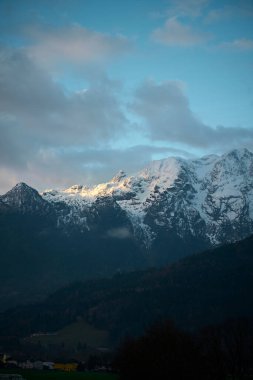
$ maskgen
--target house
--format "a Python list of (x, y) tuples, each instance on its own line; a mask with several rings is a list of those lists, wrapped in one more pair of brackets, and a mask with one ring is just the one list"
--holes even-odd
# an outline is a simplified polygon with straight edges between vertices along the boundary
[(76, 363), (54, 363), (54, 364), (53, 368), (57, 370), (65, 371), (67, 372), (76, 371), (77, 369), (78, 364)]
[(42, 370), (43, 368), (43, 362), (41, 361), (35, 361), (33, 364), (33, 368), (37, 370)]
[(27, 360), (28, 361), (19, 363), (19, 367), (23, 369), (33, 369), (33, 363), (31, 361)]
[(54, 368), (54, 362), (43, 362), (43, 369), (49, 370), (53, 370)]
[(4, 353), (0, 353), (0, 362), (4, 363), (5, 365), (10, 358), (11, 360), (11, 356), (7, 354)]

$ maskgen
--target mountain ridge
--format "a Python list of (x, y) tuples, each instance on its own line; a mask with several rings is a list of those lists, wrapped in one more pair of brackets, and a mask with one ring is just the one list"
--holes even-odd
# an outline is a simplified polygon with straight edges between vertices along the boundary
[[(94, 220), (90, 214), (98, 214), (97, 205), (104, 203), (115, 209), (124, 216), (130, 234), (149, 250), (165, 233), (175, 235), (176, 240), (191, 238), (194, 241), (201, 241), (202, 249), (232, 241), (239, 240), (253, 232), (253, 153), (244, 148), (239, 150), (233, 150), (221, 156), (211, 155), (189, 160), (172, 157), (165, 159), (153, 161), (145, 168), (135, 175), (127, 176), (122, 170), (108, 182), (91, 187), (80, 185), (75, 185), (61, 191), (53, 190), (45, 190), (40, 194), (41, 208), (47, 212), (55, 210), (58, 226), (65, 227), (73, 227), (88, 232), (94, 227)], [(12, 202), (8, 202), (8, 194), (20, 188), (28, 186), (21, 183), (4, 195), (0, 196), (1, 206), (2, 202), (7, 206), (23, 206), (21, 201), (15, 203), (12, 196)]]
[(134, 176), (128, 177), (122, 170), (108, 183), (97, 185), (91, 189), (78, 185), (61, 192), (49, 191), (40, 194), (35, 190), (22, 183), (0, 197), (0, 271), (2, 286), (0, 290), (1, 308), (6, 308), (23, 300), (38, 299), (69, 282), (88, 278), (110, 276), (118, 272), (163, 266), (176, 261), (183, 257), (209, 249), (216, 246), (243, 239), (253, 233), (253, 154), (247, 150), (240, 150), (230, 152), (220, 157), (212, 155), (196, 160), (188, 160), (173, 158), (155, 161)]
[[(81, 186), (70, 187), (64, 191), (56, 193), (46, 192), (42, 193), (45, 199), (51, 202), (58, 201), (57, 197), (67, 204), (79, 203), (81, 208), (83, 203), (88, 208), (96, 199), (107, 196), (112, 198), (125, 211), (133, 226), (135, 235), (145, 242), (147, 247), (151, 245), (157, 230), (155, 225), (169, 227), (174, 224), (181, 225), (188, 222), (188, 226), (184, 225), (188, 233), (195, 234), (194, 224), (198, 218), (198, 224), (206, 225), (205, 234), (209, 244), (219, 244), (234, 240), (233, 237), (223, 236), (224, 224), (230, 224), (233, 229), (238, 229), (245, 218), (244, 228), (247, 229), (246, 224), (251, 226), (247, 233), (251, 232), (253, 228), (253, 154), (245, 148), (240, 150), (233, 150), (219, 157), (214, 155), (206, 156), (200, 159), (188, 160), (180, 158), (169, 158), (152, 162), (145, 168), (133, 176), (127, 177), (124, 173), (114, 177), (111, 181), (90, 188)], [(164, 204), (163, 209), (158, 210), (156, 214), (152, 219), (152, 211), (159, 202)], [(184, 208), (185, 210), (186, 218), (180, 216), (176, 219), (176, 213)], [(175, 199), (183, 192), (184, 193), (179, 202)], [(239, 220), (244, 212), (243, 218)], [(176, 197), (172, 196), (176, 192)], [(221, 229), (218, 224), (222, 224)], [(177, 229), (177, 234), (181, 233)], [(249, 210), (245, 210), (248, 206)]]
[(1, 200), (0, 208), (1, 210), (1, 204), (7, 210), (11, 211), (13, 210), (18, 211), (22, 213), (40, 213), (44, 214), (48, 212), (51, 207), (49, 203), (45, 200), (42, 197), (38, 192), (38, 191), (23, 182), (18, 183), (10, 190), (4, 195), (0, 196), (0, 202)]

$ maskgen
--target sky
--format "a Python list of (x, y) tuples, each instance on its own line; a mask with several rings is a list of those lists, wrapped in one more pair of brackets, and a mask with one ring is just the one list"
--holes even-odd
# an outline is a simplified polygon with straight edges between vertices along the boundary
[(121, 168), (128, 174), (133, 174), (152, 160), (174, 156), (193, 158), (209, 154), (221, 154), (232, 149), (245, 147), (253, 151), (253, 0), (239, 0), (127, 0), (0, 0), (0, 194), (4, 193), (21, 180), (41, 191), (50, 188), (64, 188), (76, 184), (93, 185), (111, 179)]

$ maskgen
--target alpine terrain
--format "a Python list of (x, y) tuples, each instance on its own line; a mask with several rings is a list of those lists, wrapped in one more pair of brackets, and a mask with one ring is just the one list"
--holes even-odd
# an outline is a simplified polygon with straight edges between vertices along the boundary
[[(169, 158), (153, 162), (136, 174), (128, 177), (122, 170), (111, 181), (92, 187), (76, 185), (64, 190), (47, 190), (40, 194), (25, 184), (21, 182), (0, 198), (0, 263), (2, 282), (2, 308), (21, 300), (21, 294), (42, 294), (70, 281), (95, 276), (110, 275), (118, 271), (163, 265), (176, 260), (184, 256), (226, 243), (242, 239), (253, 233), (253, 153), (245, 149), (231, 151), (221, 156), (211, 155), (199, 159), (189, 160), (178, 158)], [(31, 279), (33, 286), (31, 290)]]

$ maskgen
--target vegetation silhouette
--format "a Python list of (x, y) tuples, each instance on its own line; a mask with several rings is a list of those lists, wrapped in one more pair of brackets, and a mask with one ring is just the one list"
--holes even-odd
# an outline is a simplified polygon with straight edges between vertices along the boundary
[(157, 323), (148, 329), (144, 335), (138, 338), (126, 340), (119, 349), (114, 362), (114, 368), (119, 371), (121, 380), (154, 379), (188, 379), (190, 374), (194, 374), (194, 379), (199, 380), (204, 379), (204, 369), (202, 365), (199, 348), (193, 336), (176, 328), (174, 324), (170, 321)]
[(154, 379), (158, 380), (162, 379), (179, 380), (191, 379), (198, 380), (224, 380), (229, 379), (237, 380), (252, 379), (253, 361), (253, 326), (252, 321), (245, 319), (235, 319), (233, 320), (228, 320), (222, 324), (218, 325), (209, 326), (194, 334), (189, 333), (179, 329), (170, 321), (165, 321), (155, 324), (146, 330), (145, 334), (137, 338), (129, 338), (122, 343), (117, 352), (114, 362), (114, 369), (120, 374), (120, 380)]

